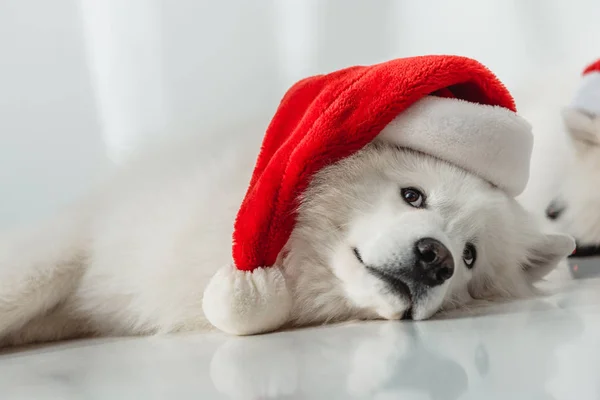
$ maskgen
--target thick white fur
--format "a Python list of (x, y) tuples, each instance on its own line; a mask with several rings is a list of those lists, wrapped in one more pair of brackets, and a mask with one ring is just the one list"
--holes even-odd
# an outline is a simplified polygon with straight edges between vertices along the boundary
[[(203, 292), (211, 276), (222, 266), (231, 262), (231, 237), (233, 220), (248, 183), (261, 136), (234, 137), (227, 145), (208, 138), (192, 138), (158, 146), (137, 157), (99, 189), (51, 221), (0, 239), (0, 338), (2, 346), (92, 335), (132, 335), (211, 330), (202, 308)], [(532, 282), (547, 272), (574, 247), (570, 237), (542, 234), (535, 221), (513, 198), (477, 177), (435, 158), (376, 142), (355, 155), (318, 173), (305, 194), (299, 211), (298, 224), (278, 262), (291, 295), (291, 310), (287, 327), (357, 319), (399, 319), (411, 304), (390, 292), (382, 281), (366, 273), (363, 265), (352, 255), (352, 245), (362, 249), (364, 262), (376, 265), (387, 260), (403, 261), (412, 250), (415, 240), (426, 235), (440, 239), (452, 252), (457, 268), (452, 278), (440, 287), (425, 293), (412, 303), (414, 318), (427, 318), (440, 309), (467, 306), (474, 297), (492, 300), (501, 297), (526, 296), (533, 293)], [(427, 196), (427, 209), (415, 209), (404, 203), (398, 192), (405, 186), (419, 187)], [(480, 255), (473, 270), (468, 270), (460, 259), (466, 241), (474, 241)]]

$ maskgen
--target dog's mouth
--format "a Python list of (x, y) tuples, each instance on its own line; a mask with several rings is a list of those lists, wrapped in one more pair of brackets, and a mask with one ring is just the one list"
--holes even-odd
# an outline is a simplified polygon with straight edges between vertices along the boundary
[(412, 303), (412, 295), (409, 286), (402, 280), (400, 276), (383, 271), (374, 267), (366, 266), (366, 268), (370, 273), (386, 283), (393, 293), (403, 298)]
[(364, 265), (364, 262), (360, 254), (359, 250), (355, 247), (353, 247), (352, 250), (354, 255), (359, 262)]
[(364, 265), (368, 272), (384, 282), (394, 294), (400, 297), (410, 304), (409, 308), (404, 313), (401, 319), (404, 320), (413, 320), (413, 297), (410, 289), (407, 283), (402, 278), (401, 274), (394, 274), (365, 264), (358, 249), (355, 246), (352, 250), (357, 260)]

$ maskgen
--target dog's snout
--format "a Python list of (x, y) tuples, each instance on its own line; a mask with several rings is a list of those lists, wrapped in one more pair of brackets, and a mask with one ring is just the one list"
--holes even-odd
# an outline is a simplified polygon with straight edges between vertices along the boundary
[(417, 281), (429, 286), (435, 286), (443, 284), (447, 280), (452, 277), (454, 270), (454, 261), (451, 253), (447, 247), (438, 240), (431, 238), (422, 238), (415, 243), (415, 253), (416, 257), (415, 274)]

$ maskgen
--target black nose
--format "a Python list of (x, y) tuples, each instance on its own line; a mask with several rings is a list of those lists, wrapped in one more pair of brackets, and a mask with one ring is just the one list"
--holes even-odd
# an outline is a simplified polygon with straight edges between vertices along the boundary
[(435, 286), (440, 285), (450, 278), (454, 272), (454, 261), (451, 253), (446, 246), (436, 239), (430, 238), (424, 238), (419, 240), (415, 244), (415, 250), (416, 260), (414, 273), (414, 277), (417, 282), (430, 286)]

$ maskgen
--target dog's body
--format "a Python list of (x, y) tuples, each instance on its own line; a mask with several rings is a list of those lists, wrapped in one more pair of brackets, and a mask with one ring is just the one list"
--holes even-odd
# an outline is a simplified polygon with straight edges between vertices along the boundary
[[(355, 319), (399, 319), (411, 312), (413, 319), (426, 319), (440, 309), (467, 306), (473, 298), (494, 299), (498, 297), (526, 296), (533, 293), (532, 283), (551, 270), (558, 261), (571, 251), (573, 242), (566, 236), (542, 234), (535, 220), (516, 201), (478, 177), (429, 156), (375, 142), (355, 155), (317, 173), (303, 198), (294, 231), (278, 262), (294, 297), (289, 327)], [(134, 335), (211, 329), (202, 311), (203, 290), (217, 269), (231, 261), (231, 234), (236, 213), (248, 185), (261, 137), (245, 136), (224, 144), (208, 138), (185, 139), (167, 147), (161, 146), (135, 158), (102, 187), (46, 224), (0, 239), (0, 345), (10, 345), (94, 335)], [(449, 252), (447, 276), (435, 284), (424, 282), (422, 276), (415, 276), (414, 243), (423, 238), (432, 238)], [(418, 188), (426, 204), (409, 204), (400, 192), (405, 188)], [(478, 258), (467, 266), (466, 247), (477, 249)]]

